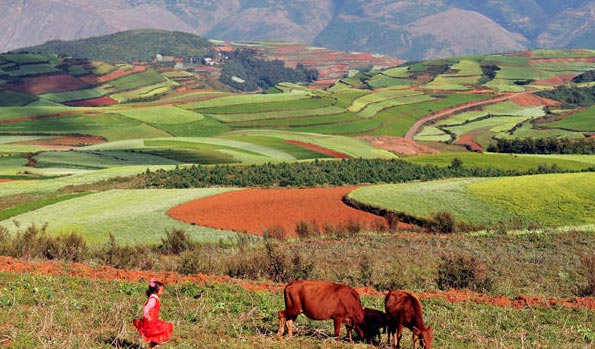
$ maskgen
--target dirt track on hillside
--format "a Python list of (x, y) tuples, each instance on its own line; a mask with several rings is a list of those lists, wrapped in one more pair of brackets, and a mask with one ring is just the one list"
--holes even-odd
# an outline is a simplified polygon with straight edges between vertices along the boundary
[(432, 120), (435, 120), (458, 111), (461, 111), (469, 108), (481, 106), (495, 103), (531, 94), (533, 92), (522, 92), (518, 93), (506, 94), (497, 97), (483, 100), (475, 101), (452, 107), (444, 109), (434, 113), (427, 115), (416, 121), (412, 127), (406, 132), (405, 138), (409, 140), (414, 140), (414, 136), (425, 123)]
[[(217, 276), (201, 274), (184, 275), (173, 272), (154, 273), (150, 271), (128, 270), (117, 269), (105, 266), (94, 268), (78, 263), (44, 262), (28, 262), (0, 256), (0, 272), (21, 274), (25, 273), (39, 275), (66, 276), (110, 281), (117, 280), (132, 282), (147, 282), (152, 278), (157, 278), (167, 284), (177, 284), (190, 283), (203, 284), (222, 283), (233, 284), (250, 291), (261, 291), (281, 293), (284, 285), (279, 283), (269, 282), (260, 282), (230, 278), (225, 276)], [(553, 307), (558, 306), (562, 307), (575, 308), (595, 309), (595, 298), (591, 297), (558, 298), (532, 297), (521, 295), (515, 298), (501, 296), (492, 296), (464, 290), (450, 290), (443, 292), (424, 292), (415, 294), (421, 299), (442, 299), (451, 303), (472, 303), (506, 307), (520, 308), (533, 307)], [(385, 292), (377, 291), (371, 288), (356, 288), (361, 295), (384, 296)], [(7, 286), (0, 283), (0, 289)]]

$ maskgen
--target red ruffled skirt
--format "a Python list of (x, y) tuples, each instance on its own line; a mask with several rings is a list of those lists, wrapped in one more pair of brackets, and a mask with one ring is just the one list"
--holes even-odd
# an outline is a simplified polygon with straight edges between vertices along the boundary
[(140, 319), (134, 319), (133, 323), (136, 328), (146, 342), (151, 342), (159, 344), (169, 339), (173, 332), (173, 324), (168, 322), (157, 319), (149, 321), (144, 318)]

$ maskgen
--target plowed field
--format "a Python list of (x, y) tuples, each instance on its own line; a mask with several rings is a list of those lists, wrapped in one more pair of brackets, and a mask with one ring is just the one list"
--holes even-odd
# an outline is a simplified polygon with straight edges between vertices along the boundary
[(329, 224), (333, 226), (343, 226), (349, 222), (357, 222), (368, 227), (377, 226), (384, 223), (384, 219), (373, 214), (355, 209), (342, 203), (342, 197), (357, 187), (351, 186), (341, 187), (297, 189), (247, 189), (216, 195), (182, 204), (169, 210), (168, 215), (175, 219), (197, 225), (261, 235), (266, 230), (277, 226), (283, 228), (287, 237), (297, 236), (295, 231), (298, 222), (316, 223), (321, 228)]

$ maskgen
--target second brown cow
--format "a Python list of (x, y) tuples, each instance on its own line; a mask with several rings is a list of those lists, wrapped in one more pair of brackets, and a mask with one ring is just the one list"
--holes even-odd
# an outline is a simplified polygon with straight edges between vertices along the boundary
[(403, 327), (410, 329), (413, 333), (414, 348), (417, 348), (417, 342), (419, 339), (422, 348), (431, 349), (433, 340), (432, 326), (426, 327), (423, 320), (423, 316), (421, 304), (416, 296), (409, 292), (401, 290), (392, 290), (385, 296), (385, 311), (388, 324), (388, 340), (390, 345), (391, 341), (398, 348), (400, 348), (400, 342), (402, 335)]
[(309, 318), (315, 320), (323, 320), (334, 319), (334, 336), (339, 337), (341, 325), (345, 323), (350, 341), (352, 341), (351, 330), (355, 329), (360, 338), (364, 338), (364, 313), (359, 294), (352, 288), (346, 285), (314, 280), (299, 280), (292, 282), (285, 286), (284, 291), (285, 309), (279, 312), (279, 326), (278, 335), (282, 336), (286, 327), (289, 336), (293, 335), (292, 326), (298, 315), (303, 314)]

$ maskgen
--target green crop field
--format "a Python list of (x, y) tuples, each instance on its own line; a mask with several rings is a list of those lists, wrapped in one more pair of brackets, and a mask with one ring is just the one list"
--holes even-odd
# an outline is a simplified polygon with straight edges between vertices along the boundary
[(119, 166), (140, 165), (172, 165), (179, 164), (179, 162), (148, 154), (142, 152), (122, 151), (104, 151), (100, 152), (94, 151), (72, 151), (66, 152), (46, 151), (39, 154), (34, 157), (39, 167), (66, 168), (93, 169), (99, 169)]
[(4, 107), (0, 108), (0, 120), (6, 120), (25, 117), (29, 116), (33, 116), (48, 115), (60, 113), (74, 113), (78, 111), (82, 111), (86, 109), (84, 108), (69, 107), (61, 105), (52, 105), (48, 106), (36, 106), (14, 107)]
[[(184, 109), (194, 109), (219, 107), (228, 108), (231, 106), (243, 105), (235, 109), (241, 111), (248, 105), (248, 107), (256, 107), (275, 102), (286, 102), (303, 99), (309, 99), (311, 95), (303, 93), (289, 93), (285, 94), (259, 94), (239, 95), (225, 96), (218, 98), (211, 99), (194, 103), (189, 103), (184, 105)], [(223, 109), (226, 110), (230, 110), (234, 113), (233, 109)]]
[(216, 242), (234, 237), (235, 233), (195, 226), (183, 223), (168, 217), (165, 212), (171, 208), (182, 203), (231, 190), (232, 189), (212, 189), (162, 190), (114, 190), (75, 198), (50, 205), (13, 217), (9, 220), (0, 222), (0, 224), (13, 232), (16, 228), (12, 222), (16, 221), (25, 226), (33, 224), (41, 225), (47, 223), (50, 232), (54, 234), (77, 232), (83, 236), (88, 243), (99, 244), (107, 241), (110, 233), (114, 235), (118, 241), (124, 244), (157, 243), (173, 228), (178, 228), (187, 230), (195, 240), (206, 242)]
[[(340, 113), (325, 115), (305, 115), (297, 117), (296, 116), (288, 117), (246, 121), (242, 122), (229, 122), (225, 124), (235, 129), (247, 129), (260, 127), (265, 128), (276, 128), (283, 129), (295, 127), (303, 127), (321, 125), (340, 125), (341, 123), (362, 120), (360, 115), (349, 112), (338, 112)], [(326, 110), (319, 110), (320, 113), (333, 111), (328, 109)], [(296, 113), (308, 113), (308, 111), (299, 111)], [(271, 116), (281, 116), (277, 114), (271, 114)], [(287, 117), (287, 114), (282, 115)]]
[(546, 226), (552, 225), (556, 226), (590, 224), (595, 223), (595, 185), (595, 173), (580, 173), (578, 174), (559, 174), (535, 176), (525, 176), (517, 178), (502, 178), (484, 183), (470, 184), (469, 188), (472, 195), (498, 208), (517, 215), (529, 221)]
[(564, 129), (585, 132), (591, 132), (595, 131), (595, 105), (585, 110), (575, 113), (568, 117), (556, 122), (549, 123), (543, 124), (547, 127)]
[(166, 81), (166, 79), (162, 76), (154, 69), (148, 69), (148, 70), (134, 74), (129, 75), (113, 80), (109, 81), (108, 85), (113, 87), (119, 91), (126, 91), (136, 89), (145, 86), (158, 84)]
[(8, 90), (0, 90), (0, 107), (9, 106), (23, 106), (28, 104), (38, 99), (38, 98), (32, 95), (21, 93), (15, 92)]
[(244, 135), (248, 137), (271, 137), (286, 140), (294, 140), (313, 144), (357, 158), (392, 158), (397, 157), (390, 152), (373, 147), (367, 143), (360, 140), (348, 137), (339, 136), (292, 132), (259, 130), (251, 131), (246, 130), (244, 131), (235, 131), (228, 134), (237, 139), (241, 139)]
[(100, 114), (96, 115), (88, 114), (75, 114), (61, 116), (51, 117), (51, 123), (44, 119), (26, 120), (19, 122), (4, 124), (0, 124), (0, 132), (13, 133), (22, 133), (24, 129), (29, 134), (45, 133), (58, 134), (91, 134), (103, 136), (109, 140), (116, 140), (134, 138), (141, 138), (167, 136), (167, 134), (163, 131), (133, 119), (127, 118), (117, 114)]
[[(418, 183), (377, 185), (358, 189), (349, 194), (350, 198), (373, 206), (409, 214), (420, 217), (428, 217), (432, 212), (445, 211), (452, 213), (456, 219), (475, 224), (493, 224), (499, 221), (506, 221), (516, 217), (524, 221), (545, 226), (573, 226), (591, 224), (595, 223), (595, 218), (592, 214), (595, 207), (595, 188), (592, 184), (595, 179), (595, 173), (577, 173), (575, 174), (559, 174), (483, 179), (464, 179), (446, 180)], [(556, 207), (555, 213), (549, 208)]]
[(541, 166), (556, 166), (565, 171), (580, 171), (585, 170), (591, 167), (595, 161), (595, 155), (548, 155), (514, 154), (479, 153), (464, 152), (466, 153), (446, 153), (431, 155), (423, 155), (404, 157), (403, 160), (419, 164), (430, 164), (444, 167), (450, 166), (455, 158), (459, 159), (462, 163), (462, 167), (477, 168), (490, 168), (502, 170), (521, 171), (526, 171), (532, 169), (536, 169)]
[[(0, 192), (2, 196), (8, 196), (25, 194), (30, 193), (54, 193), (69, 186), (86, 185), (120, 177), (132, 176), (143, 173), (148, 169), (152, 170), (161, 169), (172, 169), (176, 167), (172, 165), (157, 165), (153, 166), (143, 165), (137, 166), (120, 166), (106, 169), (91, 171), (76, 171), (67, 176), (63, 176), (47, 179), (0, 183)], [(38, 170), (31, 167), (30, 171), (34, 173)]]
[(111, 98), (121, 103), (126, 103), (130, 101), (134, 101), (140, 99), (145, 99), (163, 94), (171, 90), (173, 87), (178, 85), (177, 83), (171, 80), (167, 80), (156, 84), (142, 86), (135, 89), (127, 90), (123, 92), (110, 95)]
[(181, 124), (199, 121), (203, 119), (202, 115), (191, 111), (176, 107), (170, 106), (155, 106), (157, 107), (139, 108), (117, 110), (118, 114), (150, 124), (154, 125), (175, 124)]
[(251, 121), (257, 122), (261, 120), (284, 119), (313, 116), (336, 114), (343, 112), (342, 108), (335, 106), (324, 106), (320, 108), (311, 108), (281, 109), (269, 111), (246, 111), (242, 113), (222, 113), (218, 114), (208, 110), (200, 109), (194, 109), (203, 113), (207, 113), (221, 122), (231, 123)]
[(60, 103), (68, 101), (73, 101), (87, 99), (102, 97), (108, 93), (108, 91), (104, 89), (100, 88), (89, 88), (91, 89), (86, 89), (71, 91), (56, 93), (51, 93), (40, 95), (40, 97), (54, 102)]

